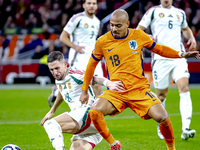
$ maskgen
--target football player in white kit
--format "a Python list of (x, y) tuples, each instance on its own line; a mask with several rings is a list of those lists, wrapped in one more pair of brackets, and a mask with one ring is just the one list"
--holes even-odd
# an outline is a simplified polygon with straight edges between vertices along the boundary
[[(71, 139), (72, 143), (70, 149), (77, 150), (93, 150), (94, 146), (101, 142), (102, 138), (91, 122), (89, 114), (90, 106), (94, 103), (95, 99), (92, 88), (90, 86), (88, 91), (89, 95), (89, 100), (87, 104), (82, 104), (79, 100), (82, 91), (82, 87), (84, 76), (84, 72), (77, 70), (72, 69), (71, 67), (67, 68), (67, 63), (64, 59), (64, 57), (62, 53), (58, 51), (55, 51), (50, 53), (47, 59), (49, 69), (54, 77), (56, 85), (59, 91), (56, 100), (51, 109), (45, 116), (41, 121), (40, 125), (44, 125), (44, 127), (54, 148), (57, 150), (64, 150), (64, 144), (63, 137), (62, 133), (70, 133), (74, 135)], [(105, 85), (111, 90), (120, 90), (120, 86), (122, 83), (118, 81), (112, 82), (107, 79), (103, 77), (94, 76), (92, 84), (96, 84)], [(60, 115), (52, 119), (56, 110), (64, 100), (69, 106), (71, 110)]]
[[(85, 70), (90, 57), (92, 52), (94, 49), (95, 44), (99, 31), (100, 26), (100, 22), (98, 18), (95, 15), (97, 8), (97, 0), (83, 0), (83, 4), (84, 12), (79, 13), (72, 16), (64, 28), (60, 36), (60, 41), (70, 47), (68, 63), (72, 66), (79, 70)], [(96, 75), (103, 77), (103, 72), (102, 67), (100, 62), (95, 72)], [(99, 85), (94, 85), (93, 89), (96, 97), (101, 93), (101, 86)]]
[[(173, 7), (172, 4), (173, 0), (160, 0), (161, 5), (155, 6), (151, 8), (145, 13), (143, 17), (139, 23), (137, 28), (144, 30), (150, 25), (153, 37), (150, 35), (157, 43), (167, 46), (179, 51), (185, 52), (185, 49), (181, 41), (181, 31), (184, 37), (188, 39), (188, 45), (190, 45), (189, 49), (191, 50), (196, 49), (196, 43), (195, 39), (191, 30), (188, 26), (185, 13), (183, 10)], [(188, 71), (188, 65), (185, 58), (173, 59), (165, 58), (157, 54), (153, 54), (152, 61), (152, 71), (154, 84), (158, 97), (164, 104), (166, 99), (169, 84), (172, 77), (178, 88), (180, 97), (180, 109), (182, 120), (182, 131), (181, 138), (185, 140), (192, 138), (196, 135), (196, 131), (190, 129), (190, 125), (192, 116), (192, 104), (189, 90), (188, 86), (189, 82), (189, 77), (190, 75)], [(159, 138), (164, 139), (160, 131), (159, 126), (157, 129)]]

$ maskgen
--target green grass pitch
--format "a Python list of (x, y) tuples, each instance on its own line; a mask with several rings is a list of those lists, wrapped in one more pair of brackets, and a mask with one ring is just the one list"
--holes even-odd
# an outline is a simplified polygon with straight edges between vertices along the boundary
[[(22, 148), (22, 150), (54, 150), (43, 127), (39, 125), (41, 120), (50, 109), (47, 103), (47, 98), (50, 93), (50, 89), (26, 89), (26, 87), (23, 89), (5, 89), (7, 90), (0, 89), (0, 149), (7, 144), (15, 144)], [(112, 117), (110, 116), (105, 116), (108, 127), (115, 139), (120, 140), (123, 150), (166, 150), (165, 142), (159, 139), (156, 132), (156, 122), (153, 120), (144, 120), (140, 118), (133, 112), (129, 108), (120, 114)], [(200, 101), (199, 96), (200, 90), (200, 86), (197, 86), (190, 89), (193, 106), (193, 114), (190, 128), (197, 130), (197, 134), (195, 138), (184, 141), (180, 139), (181, 131), (181, 118), (179, 110), (179, 96), (177, 88), (170, 88), (169, 91), (166, 103), (166, 109), (170, 116), (173, 125), (175, 137), (176, 147), (177, 150), (200, 150)], [(104, 139), (100, 144), (95, 147), (95, 150), (108, 150), (109, 146)], [(64, 135), (66, 150), (69, 149), (71, 144), (70, 139), (72, 135), (68, 134), (62, 134)], [(69, 109), (66, 103), (63, 103), (57, 111), (55, 115), (61, 114), (61, 113), (69, 110)]]

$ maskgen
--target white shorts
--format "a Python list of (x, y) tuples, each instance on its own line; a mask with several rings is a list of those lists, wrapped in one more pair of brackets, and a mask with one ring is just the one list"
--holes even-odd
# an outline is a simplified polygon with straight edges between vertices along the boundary
[(80, 128), (76, 135), (75, 133), (71, 139), (71, 141), (79, 139), (87, 141), (96, 145), (100, 143), (103, 138), (102, 137), (98, 132), (92, 123), (89, 116), (88, 115), (90, 108), (91, 107), (83, 107), (79, 109), (77, 109), (69, 112), (65, 112), (69, 115), (75, 120), (78, 122)]
[[(87, 65), (92, 53), (92, 51), (93, 49), (89, 47), (87, 47), (91, 49), (90, 51), (85, 53), (86, 54), (82, 54), (76, 53), (74, 49), (70, 49), (68, 63), (74, 67), (75, 68), (79, 70), (86, 70)], [(103, 73), (102, 64), (100, 60), (95, 70), (94, 75), (98, 75), (99, 77), (103, 77)]]
[(166, 89), (171, 81), (171, 76), (175, 83), (181, 78), (185, 77), (189, 78), (190, 76), (189, 72), (188, 71), (188, 65), (186, 59), (157, 59), (159, 60), (155, 60), (152, 66), (152, 71), (153, 77), (154, 87), (158, 89)]

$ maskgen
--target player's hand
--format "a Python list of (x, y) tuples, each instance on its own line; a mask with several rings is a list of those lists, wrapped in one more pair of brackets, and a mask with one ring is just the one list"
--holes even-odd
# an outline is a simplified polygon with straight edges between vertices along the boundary
[(124, 87), (124, 83), (123, 85), (122, 81), (111, 81), (109, 80), (106, 84), (106, 86), (110, 89), (108, 90), (117, 91), (125, 91), (126, 89)]
[(86, 48), (83, 46), (76, 46), (75, 49), (78, 53), (83, 54), (85, 53), (84, 49)]
[(46, 122), (45, 121), (50, 119), (54, 116), (54, 112), (53, 114), (51, 111), (49, 111), (42, 120), (40, 124), (41, 125), (42, 125)]
[(181, 57), (182, 56), (183, 58), (196, 57), (194, 58), (199, 59), (200, 57), (199, 51), (189, 51), (191, 52), (182, 53)]
[(158, 40), (151, 35), (152, 34), (147, 34), (152, 40), (156, 41)]
[(87, 91), (82, 90), (82, 92), (79, 99), (80, 100), (82, 104), (87, 104), (88, 102), (89, 96), (87, 92)]
[(197, 46), (195, 39), (189, 39), (187, 43), (188, 46), (189, 44), (189, 50), (193, 51), (196, 50), (196, 46)]

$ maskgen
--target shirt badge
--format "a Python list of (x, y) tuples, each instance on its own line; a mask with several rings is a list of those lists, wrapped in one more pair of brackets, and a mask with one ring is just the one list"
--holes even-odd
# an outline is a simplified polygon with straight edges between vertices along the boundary
[(59, 88), (62, 93), (62, 87), (63, 86), (59, 85)]
[[(134, 50), (136, 50), (138, 48), (137, 42), (135, 40), (131, 40), (130, 42), (129, 40), (129, 47)], [(137, 52), (138, 51), (136, 51), (136, 52)]]
[(159, 13), (159, 17), (162, 18), (165, 16), (163, 13)]
[(85, 28), (88, 28), (89, 26), (86, 22), (84, 25)]
[(68, 82), (68, 87), (69, 91), (71, 88), (71, 84), (72, 83)]
[(177, 13), (176, 15), (179, 20), (180, 18), (178, 14)]

